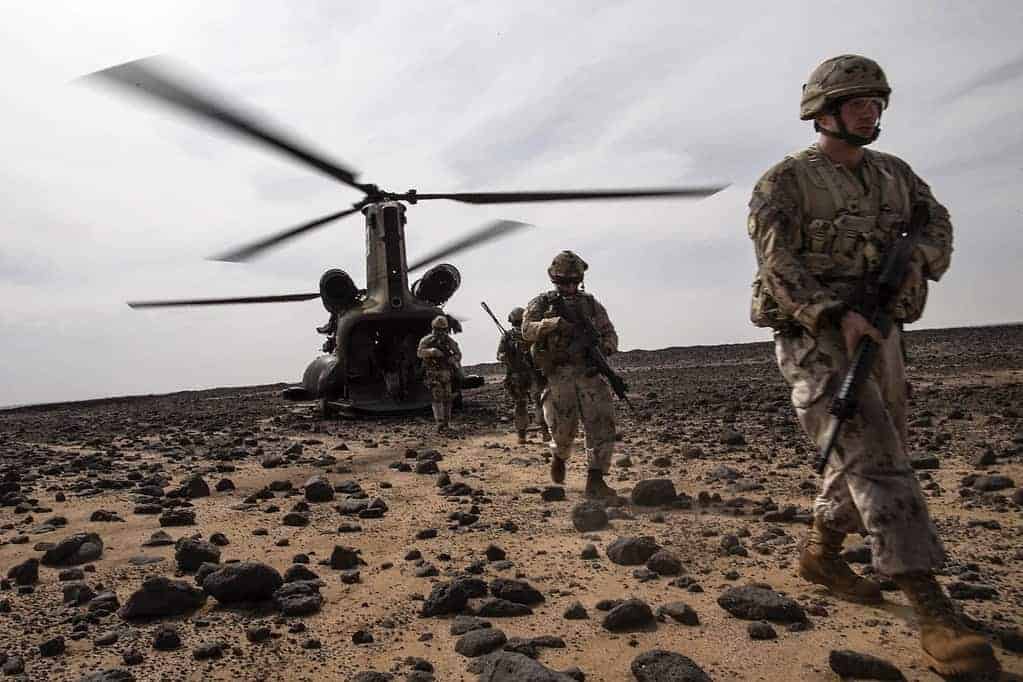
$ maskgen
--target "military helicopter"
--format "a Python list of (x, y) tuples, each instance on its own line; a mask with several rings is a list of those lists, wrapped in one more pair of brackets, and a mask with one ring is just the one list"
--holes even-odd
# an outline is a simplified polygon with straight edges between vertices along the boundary
[[(493, 222), (435, 251), (409, 265), (405, 254), (406, 207), (422, 201), (443, 199), (471, 204), (486, 204), (668, 197), (701, 198), (719, 192), (724, 186), (610, 190), (424, 193), (413, 189), (399, 193), (387, 191), (374, 184), (358, 182), (356, 172), (316, 152), (194, 81), (175, 74), (159, 57), (132, 61), (86, 75), (83, 80), (116, 86), (217, 125), (234, 134), (259, 143), (365, 194), (349, 208), (331, 213), (211, 258), (242, 263), (290, 239), (359, 212), (365, 217), (366, 247), (366, 287), (360, 290), (347, 272), (334, 268), (322, 273), (317, 292), (263, 296), (128, 302), (132, 308), (295, 302), (319, 298), (331, 317), (317, 332), (328, 335), (323, 352), (306, 367), (301, 384), (283, 390), (284, 399), (318, 402), (321, 415), (394, 414), (429, 410), (431, 399), (416, 352), (418, 340), (430, 331), (430, 324), (461, 284), (460, 272), (451, 264), (437, 262), (527, 226), (523, 223), (505, 220)], [(461, 390), (481, 386), (482, 376), (462, 376)], [(407, 275), (429, 265), (434, 265), (410, 286)], [(453, 332), (461, 331), (460, 320), (447, 314)]]

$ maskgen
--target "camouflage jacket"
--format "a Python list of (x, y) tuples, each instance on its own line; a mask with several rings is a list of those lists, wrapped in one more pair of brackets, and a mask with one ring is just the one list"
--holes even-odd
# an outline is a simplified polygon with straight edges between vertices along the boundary
[(748, 233), (754, 244), (758, 269), (753, 285), (751, 320), (755, 325), (782, 328), (798, 324), (814, 334), (833, 313), (849, 305), (855, 306), (869, 277), (876, 276), (885, 252), (897, 235), (899, 224), (908, 223), (913, 204), (923, 201), (930, 209), (930, 221), (919, 236), (913, 258), (924, 276), (922, 286), (902, 291), (893, 315), (902, 322), (914, 322), (922, 314), (927, 294), (926, 278), (937, 282), (949, 266), (952, 249), (952, 228), (947, 210), (934, 199), (929, 187), (904, 161), (892, 155), (866, 149), (861, 166), (853, 171), (831, 161), (816, 145), (787, 157), (765, 173), (755, 186), (749, 206)]
[(534, 370), (528, 342), (524, 338), (521, 329), (513, 327), (505, 332), (500, 341), (497, 352), (497, 360), (505, 365), (508, 374), (531, 374)]
[[(418, 344), (417, 355), (422, 360), (428, 375), (450, 373), (456, 371), (460, 365), (462, 356), (459, 346), (449, 334), (442, 334), (430, 333), (422, 338)], [(423, 351), (429, 349), (438, 349), (445, 353), (445, 358), (432, 358), (423, 356)]]
[[(574, 326), (566, 330), (554, 330), (542, 336), (543, 320), (559, 316), (554, 306), (559, 294), (556, 290), (543, 293), (536, 297), (527, 306), (522, 325), (522, 335), (525, 340), (532, 343), (532, 353), (536, 366), (547, 374), (553, 368), (565, 365), (585, 365), (587, 361), (585, 353), (581, 352), (577, 343), (579, 330)], [(618, 351), (618, 336), (605, 308), (590, 293), (580, 292), (576, 296), (562, 298), (566, 306), (570, 306), (576, 316), (589, 319), (598, 335), (600, 349), (608, 357)]]

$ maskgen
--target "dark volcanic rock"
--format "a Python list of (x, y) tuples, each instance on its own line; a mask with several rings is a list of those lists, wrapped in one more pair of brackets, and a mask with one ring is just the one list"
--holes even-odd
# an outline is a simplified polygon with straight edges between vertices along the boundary
[(199, 475), (193, 475), (184, 480), (180, 487), (181, 496), (189, 499), (193, 499), (210, 496), (210, 488), (204, 479)]
[(663, 650), (651, 650), (640, 655), (633, 660), (630, 667), (632, 673), (638, 682), (711, 682), (711, 677), (704, 672), (696, 663), (687, 657), (677, 653)]
[(648, 536), (637, 537), (627, 536), (619, 538), (609, 546), (606, 551), (607, 555), (612, 562), (621, 565), (642, 565), (661, 548), (652, 537)]
[(993, 492), (1009, 488), (1015, 487), (1014, 481), (1009, 477), (1002, 475), (993, 475), (989, 476), (978, 476), (974, 481), (972, 487), (976, 490), (983, 492)]
[(42, 565), (53, 566), (65, 566), (78, 564), (96, 560), (102, 555), (103, 543), (99, 536), (95, 533), (78, 533), (60, 541), (56, 546), (45, 552), (41, 560)]
[(205, 577), (202, 584), (205, 591), (221, 603), (227, 604), (250, 601), (259, 601), (271, 598), (284, 582), (280, 574), (273, 567), (257, 562), (248, 561), (228, 564)]
[(755, 586), (731, 587), (716, 599), (719, 605), (734, 616), (748, 620), (768, 620), (782, 622), (806, 622), (806, 615), (803, 609), (797, 602), (770, 589)]
[(638, 482), (633, 489), (631, 495), (631, 503), (642, 506), (666, 506), (671, 504), (678, 495), (671, 479), (646, 479)]
[(304, 487), (305, 491), (305, 499), (310, 502), (328, 502), (334, 500), (334, 488), (326, 477), (322, 476), (314, 476), (307, 480)]
[(334, 546), (329, 562), (331, 568), (343, 570), (348, 570), (356, 568), (364, 564), (360, 556), (360, 550), (355, 548), (337, 545)]
[(181, 646), (181, 639), (177, 630), (171, 626), (162, 626), (154, 633), (153, 644), (153, 648), (162, 651), (170, 651), (175, 650)]
[(195, 511), (188, 509), (170, 509), (160, 515), (159, 522), (162, 527), (175, 527), (195, 525)]
[(747, 630), (749, 637), (754, 640), (772, 640), (777, 638), (777, 633), (770, 623), (762, 621), (757, 621), (749, 624)]
[(10, 568), (7, 573), (7, 578), (11, 580), (17, 585), (34, 585), (38, 580), (38, 572), (39, 562), (36, 558), (31, 558)]
[(580, 503), (575, 506), (572, 511), (572, 522), (577, 531), (582, 532), (591, 532), (600, 530), (608, 526), (608, 515), (604, 506), (595, 501), (588, 500)]
[(904, 676), (899, 669), (884, 660), (870, 655), (847, 650), (831, 650), (829, 657), (829, 665), (836, 674), (843, 678), (882, 680), (905, 680)]
[(178, 566), (184, 572), (194, 572), (204, 563), (220, 564), (220, 549), (211, 543), (197, 538), (180, 538), (175, 545), (175, 559)]
[(679, 575), (682, 571), (682, 562), (673, 554), (663, 549), (658, 551), (647, 560), (646, 567), (660, 575)]
[(532, 609), (527, 605), (498, 598), (487, 599), (477, 610), (476, 614), (481, 617), (516, 617), (530, 615), (533, 613)]
[(668, 616), (675, 621), (685, 625), (694, 626), (699, 625), (699, 619), (697, 613), (687, 604), (680, 602), (672, 602), (659, 607), (658, 606), (657, 613), (658, 620)]
[(639, 629), (648, 626), (654, 622), (653, 612), (647, 603), (639, 599), (632, 598), (622, 602), (610, 610), (605, 617), (602, 624), (605, 629), (613, 631), (619, 631)]
[(163, 576), (153, 576), (144, 581), (141, 588), (132, 595), (118, 614), (126, 621), (137, 618), (166, 617), (184, 614), (202, 606), (206, 600), (206, 593), (182, 580), (173, 580)]
[(323, 597), (319, 593), (320, 581), (297, 581), (284, 584), (274, 595), (274, 600), (284, 616), (301, 616), (310, 615), (319, 611), (323, 603)]
[(474, 663), (478, 662), (478, 668), (470, 664), (470, 671), (479, 673), (479, 682), (573, 682), (576, 678), (550, 669), (533, 659), (519, 653), (503, 651), (499, 651), (477, 659)]
[(429, 596), (424, 602), (420, 612), (420, 617), (427, 617), (457, 613), (463, 610), (467, 605), (469, 596), (464, 587), (456, 581), (435, 584)]
[(462, 636), (455, 644), (455, 651), (463, 656), (472, 658), (489, 653), (503, 646), (507, 640), (505, 633), (499, 629), (491, 628), (473, 630)]
[(493, 595), (498, 598), (521, 604), (530, 605), (537, 604), (545, 601), (544, 596), (527, 582), (523, 581), (503, 578), (497, 578), (491, 582), (490, 590)]
[(122, 668), (113, 668), (84, 675), (79, 678), (78, 682), (135, 682), (136, 678), (130, 671)]

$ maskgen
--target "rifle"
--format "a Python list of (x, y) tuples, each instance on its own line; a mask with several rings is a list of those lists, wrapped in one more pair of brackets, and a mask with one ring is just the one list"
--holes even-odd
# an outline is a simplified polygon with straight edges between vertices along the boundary
[(489, 307), (485, 302), (481, 302), (482, 307), (492, 319), (500, 331), (503, 337), (507, 333), (506, 331), (493, 313)]
[[(895, 303), (908, 273), (913, 251), (919, 234), (930, 220), (929, 209), (925, 203), (917, 203), (913, 207), (909, 225), (902, 230), (888, 251), (876, 280), (867, 289), (866, 301), (859, 311), (886, 339), (894, 324), (889, 310)], [(850, 365), (840, 387), (829, 408), (831, 417), (825, 432), (825, 438), (814, 464), (818, 476), (822, 474), (844, 423), (857, 413), (859, 391), (870, 375), (879, 346), (868, 336), (864, 335), (858, 342)]]
[(585, 315), (576, 316), (566, 304), (562, 296), (558, 295), (554, 299), (552, 306), (556, 313), (569, 323), (576, 325), (581, 331), (573, 345), (583, 351), (589, 364), (593, 367), (607, 380), (616, 396), (628, 406), (631, 412), (636, 412), (627, 395), (628, 385), (609, 365), (606, 358), (599, 347), (599, 336), (592, 323)]

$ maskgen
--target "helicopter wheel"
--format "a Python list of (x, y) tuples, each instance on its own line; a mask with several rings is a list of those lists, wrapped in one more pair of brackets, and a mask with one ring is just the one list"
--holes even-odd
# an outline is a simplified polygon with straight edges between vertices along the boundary
[(326, 398), (321, 398), (318, 402), (319, 414), (322, 419), (331, 419), (337, 416), (337, 412), (334, 406)]

